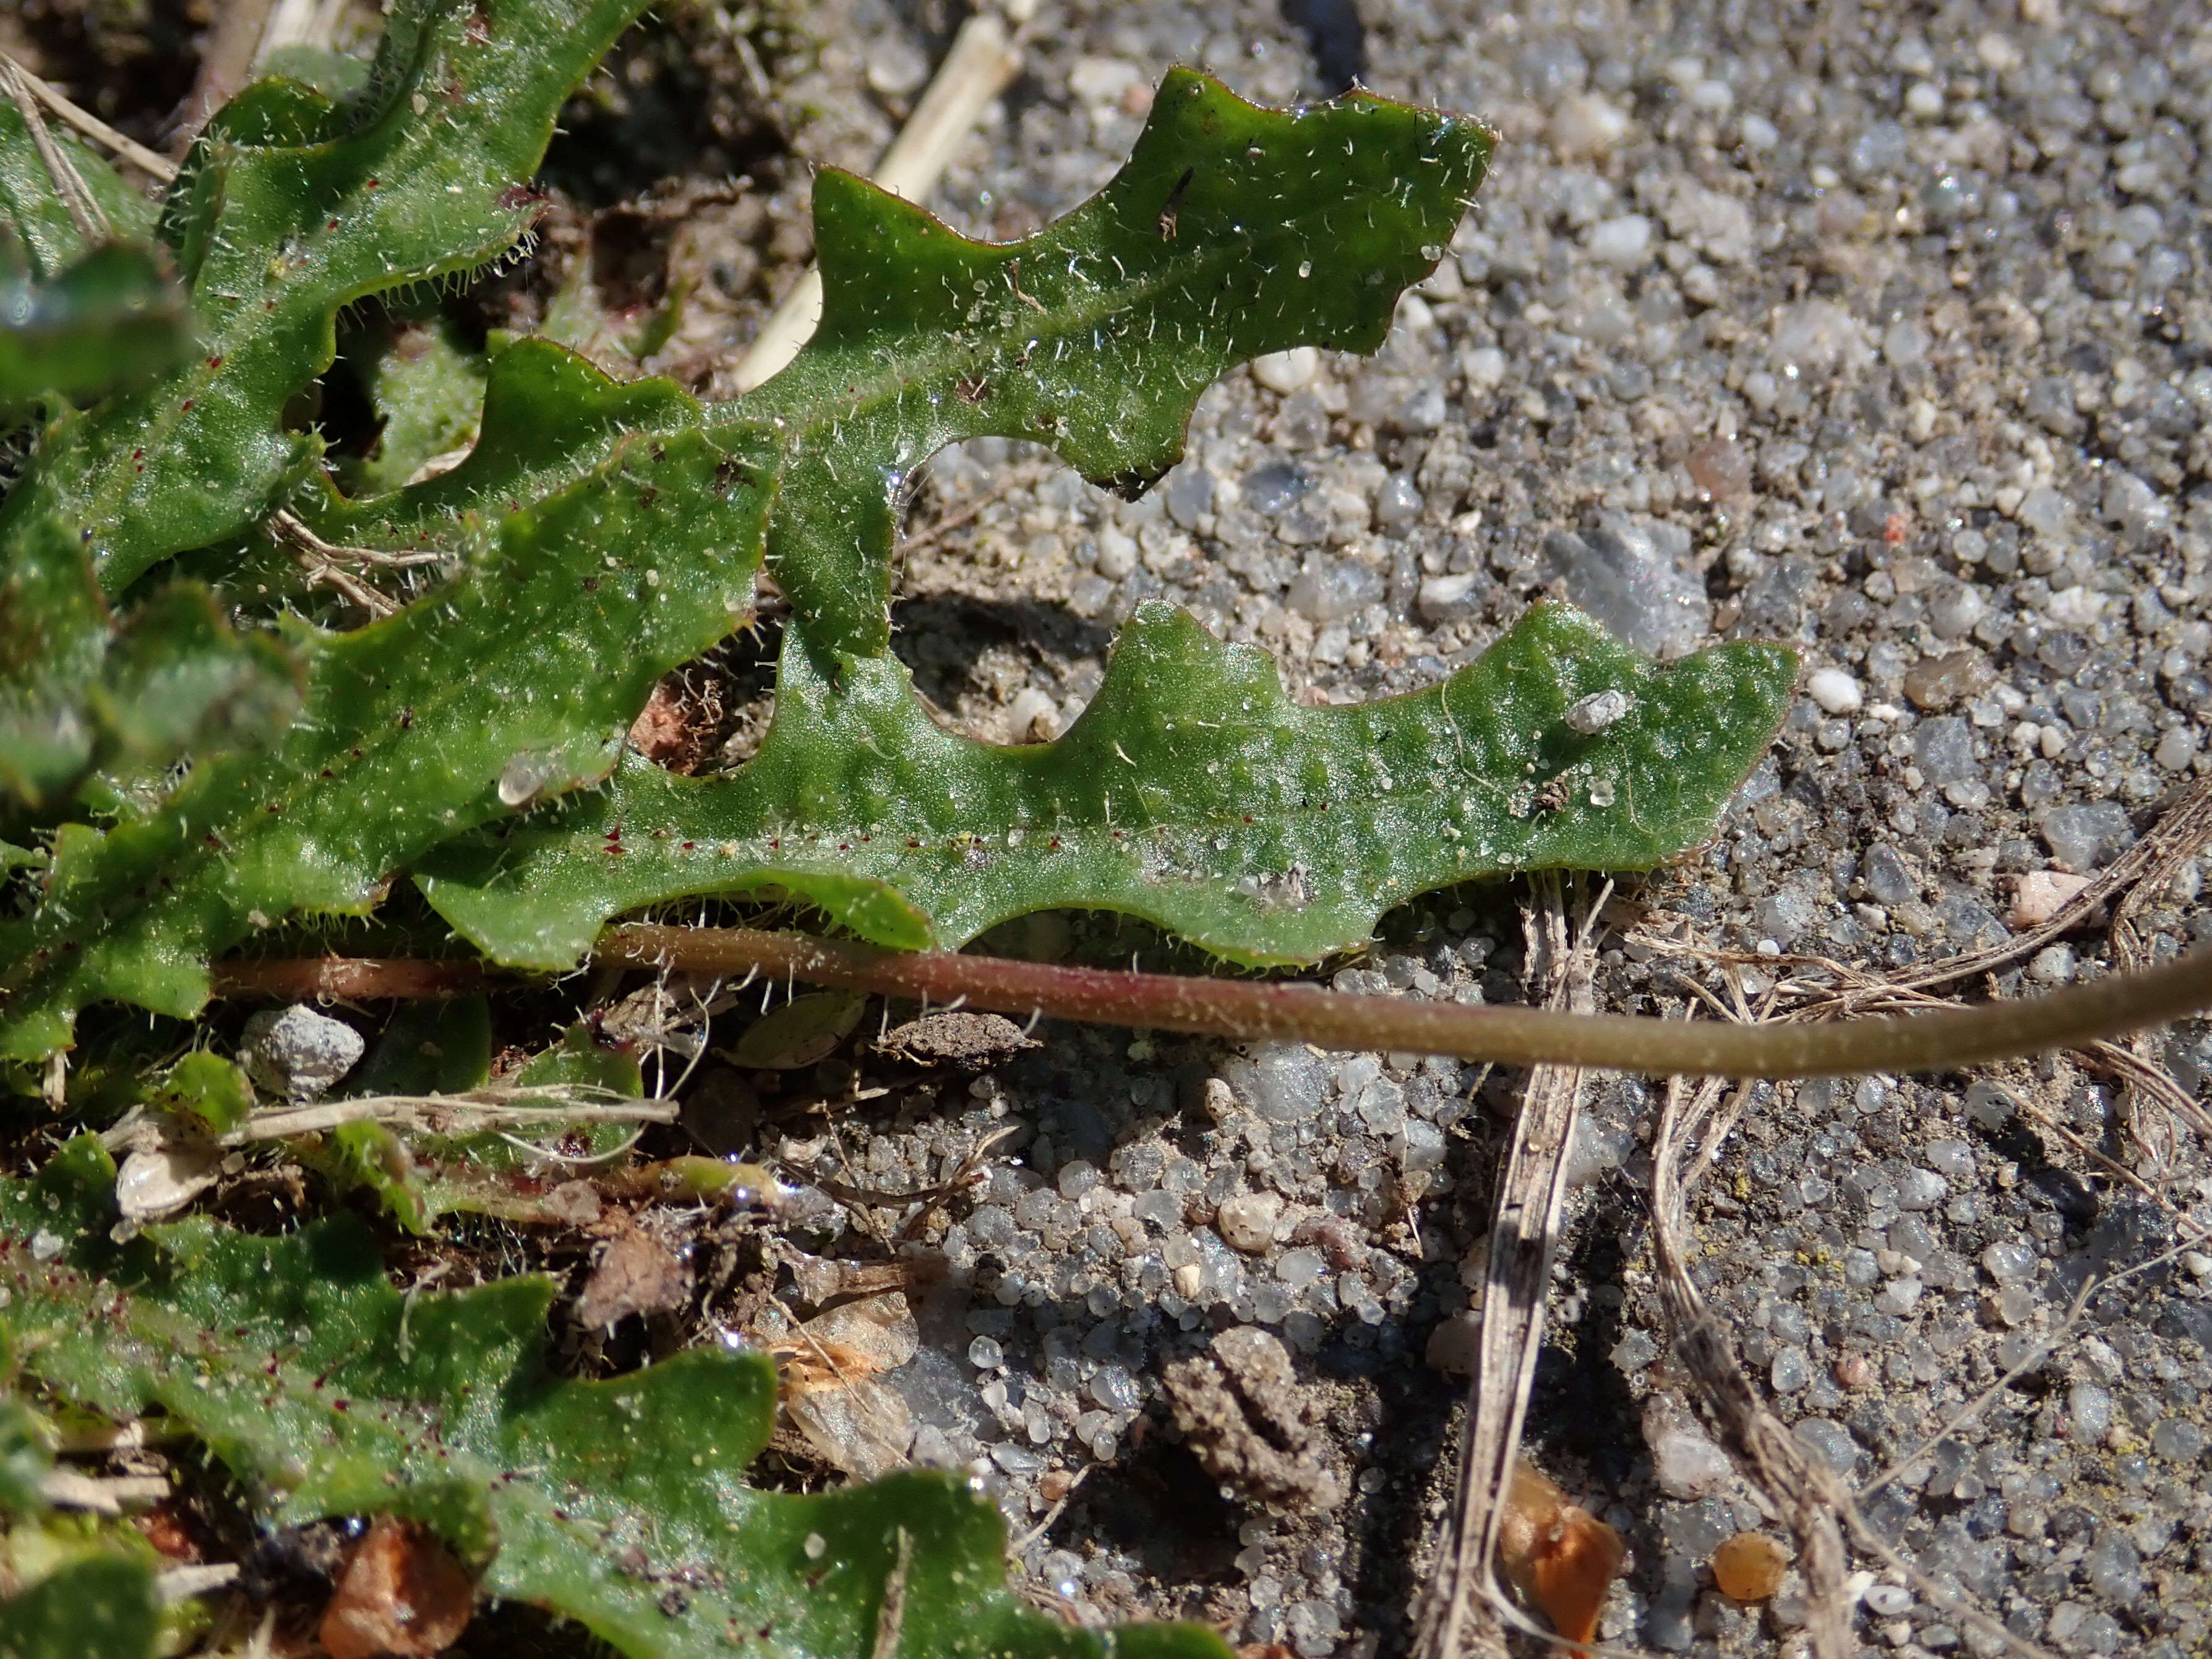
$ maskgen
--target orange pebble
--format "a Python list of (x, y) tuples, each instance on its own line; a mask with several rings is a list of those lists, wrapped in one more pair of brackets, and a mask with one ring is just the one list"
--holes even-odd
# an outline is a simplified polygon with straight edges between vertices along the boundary
[(1717, 1588), (1737, 1602), (1761, 1601), (1776, 1593), (1790, 1562), (1790, 1553), (1780, 1541), (1764, 1534), (1747, 1532), (1736, 1534), (1717, 1546), (1711, 1564)]

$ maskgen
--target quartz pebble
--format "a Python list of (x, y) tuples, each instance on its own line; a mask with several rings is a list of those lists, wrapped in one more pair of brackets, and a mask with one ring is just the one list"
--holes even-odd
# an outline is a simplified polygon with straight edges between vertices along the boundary
[(1254, 360), (1250, 367), (1254, 378), (1268, 390), (1286, 395), (1301, 390), (1314, 380), (1320, 368), (1320, 355), (1314, 347), (1302, 346), (1280, 352), (1264, 355)]
[(2007, 915), (2008, 924), (2018, 930), (2039, 927), (2053, 919), (2089, 884), (2089, 876), (2056, 871), (2036, 871), (2021, 875), (2016, 883), (2014, 900)]
[(1628, 130), (1628, 118), (1607, 99), (1596, 94), (1579, 94), (1564, 100), (1553, 115), (1549, 127), (1553, 147), (1564, 158), (1602, 157), (1621, 142)]
[(1863, 705), (1863, 697), (1857, 680), (1847, 672), (1838, 668), (1828, 667), (1817, 670), (1808, 678), (1807, 693), (1827, 714), (1839, 716), (1856, 713)]
[(1273, 1245), (1274, 1228), (1281, 1212), (1281, 1198), (1272, 1192), (1240, 1194), (1224, 1200), (1218, 1207), (1213, 1225), (1224, 1241), (1236, 1249), (1249, 1255), (1263, 1254)]

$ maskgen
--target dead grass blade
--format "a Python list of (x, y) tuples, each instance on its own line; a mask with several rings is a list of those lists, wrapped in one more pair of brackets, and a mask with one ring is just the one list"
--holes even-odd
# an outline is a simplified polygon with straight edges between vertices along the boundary
[[(1530, 1074), (1495, 1198), (1478, 1359), (1470, 1386), (1455, 1512), (1446, 1528), (1419, 1617), (1414, 1650), (1418, 1659), (1454, 1659), (1465, 1650), (1504, 1656), (1504, 1620), (1533, 1630), (1498, 1589), (1492, 1570), (1510, 1495), (1547, 1312), (1547, 1294), (1565, 1186), (1565, 1172), (1588, 1074), (1577, 1068), (1540, 1065)], [(1571, 937), (1568, 909), (1557, 874), (1535, 878), (1536, 908), (1525, 915), (1532, 988), (1540, 988), (1545, 1005), (1583, 1014), (1595, 1012), (1595, 936), (1605, 895), (1589, 908), (1578, 935)]]
[[(2111, 925), (2115, 951), (2123, 966), (2133, 968), (2148, 958), (2133, 925), (2134, 912), (2212, 840), (2212, 775), (2198, 781), (2141, 840), (2119, 855), (2045, 922), (1996, 945), (1925, 965), (1873, 983), (1886, 990), (1924, 990), (1979, 975), (2033, 956), (2046, 945), (2087, 924), (2102, 907), (2116, 902)], [(1807, 1018), (1824, 1018), (1858, 1012), (1865, 1005), (1848, 990), (1800, 1011)]]

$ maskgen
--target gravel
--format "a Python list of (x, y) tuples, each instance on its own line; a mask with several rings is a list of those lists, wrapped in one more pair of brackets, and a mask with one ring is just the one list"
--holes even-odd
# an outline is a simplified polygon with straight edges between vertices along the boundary
[[(1096, 691), (1113, 627), (1148, 597), (1182, 603), (1224, 638), (1268, 649), (1303, 701), (1348, 702), (1432, 685), (1540, 599), (1566, 597), (1662, 657), (1734, 636), (1787, 639), (1806, 655), (1804, 696), (1709, 847), (1633, 887), (1649, 921), (1601, 951), (1602, 1006), (1679, 1012), (1685, 974), (1728, 994), (1705, 951), (1809, 951), (1894, 971), (2006, 938), (2118, 855), (2206, 767), (2212, 684), (2211, 17), (2183, 5), (1790, 11), (1773, 4), (1511, 9), (1413, 0), (1368, 11), (1367, 82), (1379, 92), (1485, 116), (1504, 139), (1478, 206), (1372, 361), (1300, 349), (1237, 373), (1200, 400), (1183, 466), (1135, 504), (1105, 497), (1025, 446), (977, 441), (932, 464), (921, 514), (976, 513), (908, 563), (906, 613), (981, 620), (898, 635), (924, 690), (964, 730), (1003, 742)], [(1457, 1377), (1471, 1353), (1487, 1197), (1517, 1079), (1399, 1054), (1328, 1055), (1064, 1027), (995, 1073), (867, 1117), (866, 1184), (896, 1191), (940, 1181), (983, 1133), (1006, 1128), (980, 1186), (908, 1235), (948, 1269), (922, 1313), (925, 1358), (892, 1375), (921, 1425), (917, 1455), (972, 1471), (1000, 1495), (1029, 1583), (1095, 1616), (1188, 1615), (1306, 1656), (1401, 1652), (1450, 1480)], [(1913, 1564), (2058, 1653), (2181, 1656), (2212, 1637), (2212, 1254), (2166, 1255), (2212, 1224), (2212, 1170), (2194, 1139), (2071, 1057), (1992, 1073), (1757, 1086), (1694, 1199), (1697, 1279), (1784, 1422), (1845, 1480), (1891, 1472), (1866, 1512)], [(1765, 1519), (1691, 1412), (1655, 1295), (1645, 1212), (1654, 1088), (1617, 1079), (1593, 1085), (1528, 1434), (1532, 1455), (1631, 1544), (1602, 1633), (1669, 1652), (1794, 1652), (1805, 1598), (1795, 1568), (1771, 1602), (1738, 1606), (1711, 1588), (1711, 1551)], [(957, 160), (938, 204), (964, 231), (1012, 236), (1074, 206), (1119, 163), (1163, 65), (1204, 61), (1248, 96), (1281, 103), (1321, 89), (1311, 52), (1271, 5), (1076, 4), (1033, 40), (1030, 77)], [(1334, 1509), (1278, 1508), (1211, 1480), (1177, 1437), (1162, 1376), (1237, 1330), (1276, 1339), (1313, 1408), (1297, 1453), (1342, 1483)], [(1442, 894), (1391, 917), (1368, 959), (1330, 965), (1339, 988), (1469, 1002), (1522, 1000), (1520, 931), (1510, 888)], [(811, 83), (864, 111), (910, 79), (900, 17), (856, 0)], [(1902, 1653), (1993, 1651), (1985, 1636), (1881, 1569), (1855, 1612), (1861, 1640)], [(1059, 959), (1177, 961), (1142, 931), (1082, 918), (1014, 925), (991, 942)], [(2108, 972), (2105, 936), (2092, 927), (1994, 975), (2005, 995)], [(2136, 916), (2154, 954), (2212, 937), (2192, 867)], [(2212, 1034), (2191, 1022), (2147, 1048), (2189, 1091), (2212, 1082)], [(888, 121), (825, 118), (805, 142), (817, 160), (865, 165)], [(1730, 969), (1756, 994), (1781, 967)]]

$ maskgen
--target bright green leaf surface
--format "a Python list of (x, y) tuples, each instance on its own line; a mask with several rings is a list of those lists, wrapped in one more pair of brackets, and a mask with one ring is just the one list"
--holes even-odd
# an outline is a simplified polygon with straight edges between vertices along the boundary
[(623, 447), (597, 475), (545, 504), (507, 518), (496, 547), (459, 580), (388, 620), (349, 635), (299, 639), (309, 677), (302, 714), (273, 752), (221, 757), (198, 767), (157, 813), (105, 831), (75, 823), (60, 830), (44, 901), (30, 921), (0, 923), (0, 1055), (32, 1056), (65, 1042), (75, 1010), (94, 1000), (116, 999), (187, 1017), (205, 1000), (207, 958), (295, 909), (347, 911), (368, 906), (385, 874), (453, 833), (606, 774), (629, 722), (659, 673), (714, 643), (733, 623), (724, 595), (745, 589), (758, 560), (765, 492), (751, 483), (760, 463), (697, 435)]
[[(1773, 734), (1796, 672), (1794, 654), (1776, 646), (1729, 644), (1662, 670), (1567, 606), (1540, 606), (1480, 658), (1437, 688), (1367, 705), (1307, 709), (1291, 703), (1264, 653), (1218, 644), (1184, 613), (1154, 604), (1132, 618), (1092, 707), (1054, 744), (1002, 749), (949, 735), (928, 720), (895, 659), (848, 659), (825, 680), (804, 649), (785, 651), (775, 724), (759, 755), (732, 776), (689, 780), (632, 759), (607, 791), (479, 842), (441, 848), (420, 878), (433, 905), (496, 959), (549, 968), (575, 962), (611, 914), (682, 895), (777, 887), (820, 904), (860, 936), (891, 945), (957, 945), (1002, 920), (1049, 907), (1099, 908), (1139, 915), (1234, 960), (1254, 963), (1310, 961), (1362, 942), (1382, 910), (1426, 890), (1504, 870), (1649, 868), (1697, 843)], [(1610, 690), (1632, 699), (1624, 719), (1585, 736), (1566, 719), (1577, 701)]]
[(418, 485), (355, 502), (328, 500), (316, 516), (317, 529), (332, 541), (409, 550), (452, 544), (456, 526), (493, 520), (565, 484), (604, 459), (626, 434), (645, 432), (674, 434), (698, 424), (700, 405), (669, 380), (656, 379), (617, 383), (566, 348), (533, 337), (516, 341), (490, 360), (477, 438), (469, 454), (456, 468)]
[(401, 488), (423, 463), (466, 446), (476, 430), (484, 396), (486, 366), (482, 356), (465, 349), (451, 324), (441, 319), (378, 340), (356, 365), (382, 424), (374, 454), (340, 470), (343, 486), (355, 494), (377, 495)]
[(193, 348), (192, 324), (179, 292), (160, 271), (152, 255), (138, 248), (112, 245), (93, 250), (48, 280), (0, 275), (0, 408), (20, 407), (43, 392), (86, 398), (147, 380), (175, 367)]
[[(911, 1553), (897, 1651), (909, 1656), (1106, 1656), (1110, 1636), (1058, 1625), (1026, 1608), (1003, 1587), (1003, 1526), (989, 1498), (951, 1476), (914, 1471), (836, 1495), (787, 1497), (749, 1489), (742, 1476), (770, 1430), (776, 1383), (769, 1361), (757, 1353), (702, 1349), (605, 1382), (562, 1381), (540, 1359), (552, 1282), (538, 1276), (456, 1293), (404, 1296), (392, 1287), (360, 1224), (343, 1217), (278, 1239), (236, 1233), (203, 1218), (157, 1227), (120, 1249), (105, 1240), (112, 1164), (89, 1137), (72, 1144), (36, 1185), (0, 1184), (0, 1279), (12, 1292), (0, 1318), (28, 1374), (62, 1398), (120, 1419), (156, 1410), (205, 1442), (267, 1524), (386, 1510), (425, 1522), (480, 1571), (483, 1594), (550, 1608), (639, 1659), (722, 1659), (737, 1646), (769, 1656), (854, 1656), (875, 1651), (885, 1587), (904, 1534)], [(1152, 1627), (1113, 1649), (1188, 1659), (1227, 1659), (1218, 1638), (1188, 1627)], [(33, 1238), (57, 1229), (76, 1242), (51, 1261), (33, 1255)]]
[(255, 1098), (251, 1083), (238, 1064), (206, 1050), (196, 1050), (176, 1061), (151, 1095), (154, 1104), (214, 1134), (224, 1133), (246, 1121), (253, 1110)]
[(87, 1558), (63, 1566), (0, 1606), (0, 1659), (151, 1659), (156, 1650), (160, 1620), (152, 1572), (144, 1564), (116, 1554)]
[(823, 647), (866, 655), (885, 648), (892, 530), (902, 481), (944, 443), (990, 434), (1048, 443), (1092, 481), (1134, 494), (1180, 459), (1186, 426), (1198, 394), (1235, 362), (1301, 343), (1371, 351), (1386, 336), (1400, 292), (1433, 268), (1483, 173), (1490, 143), (1482, 127), (1364, 94), (1287, 113), (1255, 108), (1205, 76), (1179, 69), (1164, 80), (1132, 156), (1106, 189), (1066, 218), (1017, 245), (975, 243), (913, 205), (843, 173), (823, 172), (815, 187), (816, 242), (825, 287), (822, 326), (793, 364), (735, 408), (787, 422), (793, 454), (768, 553), (774, 574)]

